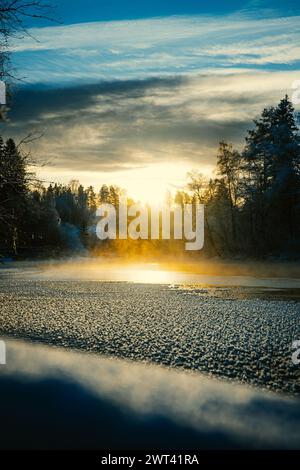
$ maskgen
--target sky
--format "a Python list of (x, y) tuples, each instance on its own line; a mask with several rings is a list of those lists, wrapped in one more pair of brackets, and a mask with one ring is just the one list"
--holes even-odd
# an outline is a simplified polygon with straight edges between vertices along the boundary
[(248, 1), (154, 0), (150, 1), (102, 0), (62, 0), (54, 13), (59, 22), (28, 20), (30, 36), (14, 40), (12, 47), (14, 68), (23, 80), (16, 85), (7, 133), (19, 138), (34, 130), (44, 135), (32, 146), (37, 160), (48, 164), (38, 169), (38, 175), (45, 181), (67, 182), (71, 179), (79, 179), (84, 185), (93, 184), (97, 189), (103, 183), (119, 185), (126, 188), (131, 195), (142, 200), (164, 197), (166, 189), (173, 192), (185, 183), (187, 170), (196, 169), (207, 175), (211, 175), (216, 162), (218, 142), (223, 139), (231, 140), (238, 149), (242, 146), (247, 131), (264, 106), (275, 105), (286, 93), (291, 95), (294, 80), (300, 80), (300, 7), (296, 1), (276, 1), (260, 0)]

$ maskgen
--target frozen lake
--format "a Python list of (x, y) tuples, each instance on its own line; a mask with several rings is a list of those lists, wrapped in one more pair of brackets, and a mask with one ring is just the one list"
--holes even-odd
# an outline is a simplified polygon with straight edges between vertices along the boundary
[(292, 363), (292, 342), (300, 338), (299, 279), (242, 277), (238, 276), (218, 276), (160, 270), (157, 265), (133, 265), (117, 268), (113, 266), (89, 265), (84, 261), (60, 265), (53, 263), (3, 269), (0, 276), (0, 336), (10, 336), (117, 357), (199, 371), (206, 374), (222, 377), (232, 381), (243, 382), (267, 389), (295, 394), (300, 394), (300, 368)]

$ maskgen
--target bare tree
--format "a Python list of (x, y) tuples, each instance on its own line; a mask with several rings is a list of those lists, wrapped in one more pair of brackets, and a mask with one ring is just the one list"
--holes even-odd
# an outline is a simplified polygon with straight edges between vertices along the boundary
[(0, 9), (0, 34), (2, 44), (6, 45), (13, 36), (28, 34), (26, 22), (26, 19), (31, 18), (42, 18), (50, 20), (48, 21), (53, 21), (53, 7), (42, 0), (1, 0)]
[[(50, 21), (54, 21), (54, 8), (42, 0), (0, 0), (0, 80), (4, 81), (8, 84), (17, 79), (16, 75), (12, 68), (10, 59), (11, 55), (10, 50), (12, 40), (15, 38), (19, 39), (30, 34), (27, 28), (27, 21), (29, 18), (46, 19)], [(0, 106), (0, 121), (5, 120), (6, 108), (5, 106)]]

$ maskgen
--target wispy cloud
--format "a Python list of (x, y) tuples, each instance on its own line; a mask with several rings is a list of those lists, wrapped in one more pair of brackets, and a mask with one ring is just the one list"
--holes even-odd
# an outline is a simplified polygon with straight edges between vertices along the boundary
[(20, 136), (33, 129), (42, 130), (46, 136), (35, 145), (35, 153), (46, 157), (53, 165), (52, 175), (88, 174), (89, 182), (93, 183), (92, 175), (113, 180), (116, 174), (127, 173), (117, 182), (123, 186), (130, 179), (130, 172), (156, 165), (172, 162), (186, 167), (213, 168), (219, 139), (228, 139), (238, 146), (243, 144), (243, 139), (253, 120), (265, 106), (276, 104), (285, 93), (290, 93), (293, 80), (299, 79), (300, 61), (300, 17), (272, 17), (260, 19), (254, 13), (215, 17), (211, 16), (177, 17), (131, 21), (103, 22), (50, 27), (31, 30), (38, 42), (28, 38), (14, 44), (14, 62), (30, 86), (22, 88), (15, 98), (8, 133)]
[(89, 23), (33, 29), (30, 31), (37, 41), (27, 37), (13, 46), (16, 65), (30, 83), (74, 83), (118, 79), (132, 79), (181, 73), (190, 74), (217, 69), (227, 71), (233, 67), (248, 68), (256, 67), (261, 68), (284, 67), (288, 65), (295, 68), (299, 67), (300, 47), (300, 17), (259, 18), (239, 14), (219, 17), (206, 16), (162, 18), (145, 20)]
[(214, 165), (216, 150), (219, 140), (228, 139), (238, 145), (243, 144), (243, 138), (252, 121), (266, 105), (276, 104), (285, 94), (291, 92), (291, 84), (298, 76), (296, 72), (272, 72), (271, 76), (265, 72), (245, 73), (226, 75), (200, 75), (196, 77), (176, 77), (165, 79), (155, 79), (111, 82), (68, 88), (44, 89), (28, 89), (20, 91), (15, 100), (9, 132), (18, 133), (28, 131), (34, 128), (45, 131), (45, 136), (37, 145), (36, 150), (38, 154), (45, 155), (55, 164), (56, 169), (70, 169), (78, 171), (91, 171), (112, 172), (170, 161), (185, 162), (191, 166)]

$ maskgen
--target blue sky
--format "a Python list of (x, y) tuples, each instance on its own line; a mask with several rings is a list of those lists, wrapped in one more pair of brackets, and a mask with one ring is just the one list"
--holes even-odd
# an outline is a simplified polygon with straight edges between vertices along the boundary
[[(80, 23), (98, 21), (106, 21), (130, 19), (136, 19), (177, 15), (221, 15), (243, 11), (253, 12), (260, 16), (263, 10), (272, 10), (272, 15), (294, 15), (300, 13), (299, 1), (291, 0), (251, 0), (247, 1), (243, 0), (215, 0), (211, 2), (206, 0), (60, 0), (56, 5), (56, 16), (65, 24)], [(39, 21), (38, 25), (47, 25), (46, 21)], [(37, 25), (36, 20), (32, 20), (31, 24)]]
[(40, 170), (45, 179), (68, 181), (73, 176), (88, 184), (97, 184), (101, 181), (128, 187), (140, 195), (148, 179), (150, 191), (155, 183), (155, 176), (161, 178), (160, 186), (171, 189), (180, 186), (186, 171), (194, 167), (209, 175), (215, 163), (216, 150), (219, 140), (226, 139), (240, 147), (251, 122), (265, 106), (276, 104), (286, 93), (291, 94), (293, 81), (300, 79), (300, 21), (298, 1), (214, 1), (186, 0), (118, 1), (67, 0), (59, 2), (57, 16), (62, 19), (62, 24), (34, 22), (28, 36), (12, 44), (14, 66), (23, 80), (15, 96), (10, 128), (10, 132), (20, 136), (33, 129), (43, 131), (44, 137), (36, 145), (36, 153), (47, 156), (53, 167)]
[(300, 39), (299, 16), (258, 18), (240, 13), (223, 16), (186, 16), (103, 22), (81, 23), (32, 29), (31, 33), (37, 40), (28, 37), (16, 42), (15, 46), (14, 61), (16, 68), (21, 70), (27, 84), (33, 83), (45, 86), (94, 83), (103, 80), (132, 79), (187, 74), (227, 72), (242, 70), (298, 70), (300, 57), (299, 50)]

